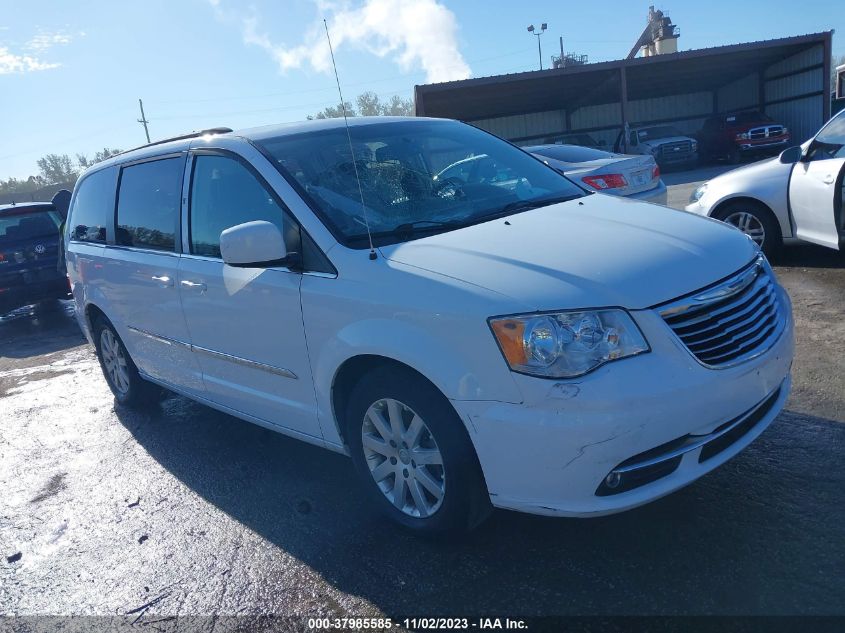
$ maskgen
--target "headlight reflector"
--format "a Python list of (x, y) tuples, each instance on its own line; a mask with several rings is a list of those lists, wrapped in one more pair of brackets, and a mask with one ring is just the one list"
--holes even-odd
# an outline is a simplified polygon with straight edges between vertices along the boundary
[(606, 309), (586, 311), (571, 311), (548, 314), (533, 314), (489, 319), (490, 326), (511, 369), (517, 372), (549, 378), (569, 378), (582, 375), (608, 362), (648, 351), (649, 347), (640, 331), (628, 313), (620, 309)]

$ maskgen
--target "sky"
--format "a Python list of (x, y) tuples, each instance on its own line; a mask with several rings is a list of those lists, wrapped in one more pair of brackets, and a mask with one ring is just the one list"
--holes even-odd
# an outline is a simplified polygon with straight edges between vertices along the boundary
[[(321, 20), (328, 20), (346, 101), (369, 89), (386, 98), (396, 95), (412, 99), (415, 84), (538, 69), (537, 39), (525, 30), (529, 24), (548, 23), (548, 30), (542, 37), (544, 65), (559, 51), (561, 35), (566, 51), (589, 55), (590, 62), (624, 58), (646, 24), (649, 1), (605, 0), (601, 3), (495, 0), (200, 0), (86, 1), (0, 0), (0, 179), (37, 174), (36, 160), (45, 153), (92, 154), (105, 147), (125, 149), (145, 143), (137, 100), (142, 97), (152, 139), (215, 126), (238, 128), (299, 120), (339, 101)], [(683, 50), (834, 30), (833, 55), (845, 55), (845, 12), (836, 10), (834, 0), (732, 0), (687, 1), (657, 5), (680, 27), (679, 49)]]

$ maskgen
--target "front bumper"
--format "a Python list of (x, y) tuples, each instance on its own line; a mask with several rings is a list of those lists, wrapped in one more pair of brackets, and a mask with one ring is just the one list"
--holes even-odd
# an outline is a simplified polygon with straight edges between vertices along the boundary
[(755, 143), (751, 142), (743, 142), (738, 145), (738, 150), (744, 154), (765, 153), (767, 152), (772, 153), (786, 148), (789, 144), (790, 138), (785, 138), (771, 142), (759, 142)]
[[(524, 403), (454, 401), (454, 405), (467, 424), (478, 455), (492, 502), (494, 506), (538, 514), (565, 516), (596, 516), (623, 511), (657, 499), (690, 483), (733, 457), (760, 435), (782, 410), (791, 386), (790, 371), (794, 348), (791, 306), (785, 292), (779, 288), (788, 317), (782, 336), (766, 353), (750, 361), (728, 369), (708, 369), (698, 363), (656, 312), (648, 310), (633, 312), (653, 352), (609, 364), (579, 379), (554, 381), (513, 375), (524, 395)], [(640, 467), (648, 460), (671, 461), (670, 468), (641, 471), (657, 477), (630, 489), (604, 494), (600, 489), (611, 472), (632, 465)]]

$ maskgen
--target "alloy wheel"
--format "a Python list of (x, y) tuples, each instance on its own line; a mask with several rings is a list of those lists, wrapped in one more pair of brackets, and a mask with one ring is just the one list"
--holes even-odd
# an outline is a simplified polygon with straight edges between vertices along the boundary
[(754, 214), (743, 211), (737, 211), (725, 217), (724, 221), (734, 226), (750, 237), (758, 245), (762, 246), (765, 240), (765, 229), (762, 223)]
[(370, 406), (365, 414), (362, 429), (362, 444), (368, 467), (375, 483), (391, 504), (405, 514), (417, 518), (426, 518), (438, 511), (445, 497), (445, 472), (442, 455), (429, 428), (420, 416), (405, 404), (395, 399), (386, 398), (377, 401)]
[(128, 393), (130, 384), (129, 374), (126, 356), (121, 345), (110, 329), (104, 328), (101, 333), (100, 340), (100, 349), (104, 368), (106, 373), (115, 389), (122, 395)]

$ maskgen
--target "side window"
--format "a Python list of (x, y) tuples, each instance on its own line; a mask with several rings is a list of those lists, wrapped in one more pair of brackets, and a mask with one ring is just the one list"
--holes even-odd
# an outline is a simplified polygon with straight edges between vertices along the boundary
[(194, 161), (191, 189), (190, 218), (190, 232), (191, 252), (198, 255), (220, 257), (219, 239), (223, 230), (242, 223), (258, 220), (268, 221), (278, 226), (284, 236), (286, 248), (290, 251), (299, 250), (299, 228), (282, 207), (277, 204), (273, 196), (257, 178), (238, 160), (226, 156), (212, 155), (198, 155)]
[(114, 209), (115, 195), (115, 184), (116, 168), (107, 168), (96, 172), (84, 178), (78, 185), (70, 214), (68, 236), (69, 241), (100, 243), (106, 243), (106, 234), (107, 218), (112, 215)]
[(136, 164), (123, 168), (120, 179), (116, 226), (116, 244), (171, 252), (175, 250), (177, 230), (179, 224), (181, 195), (183, 158), (177, 157)]

